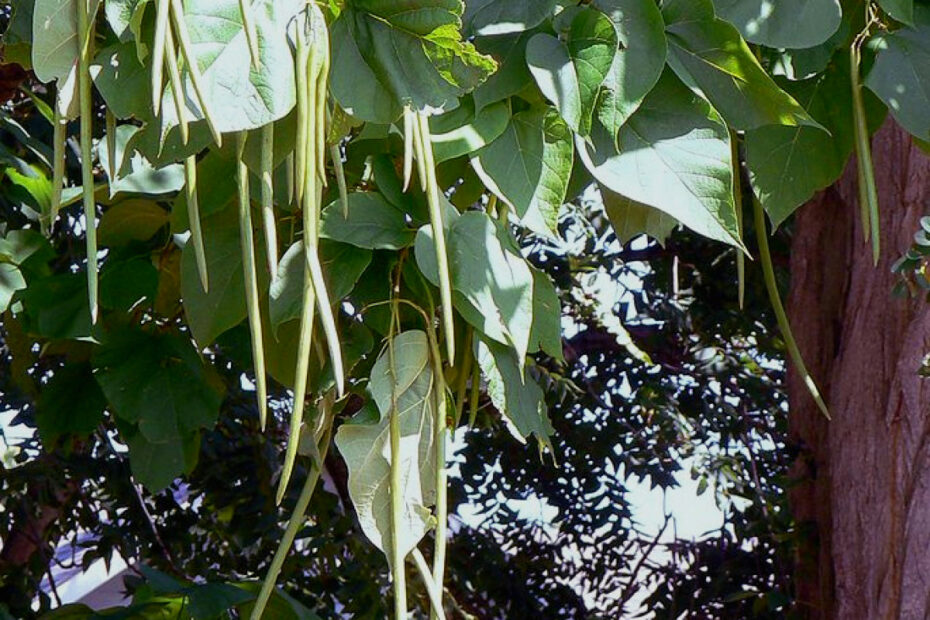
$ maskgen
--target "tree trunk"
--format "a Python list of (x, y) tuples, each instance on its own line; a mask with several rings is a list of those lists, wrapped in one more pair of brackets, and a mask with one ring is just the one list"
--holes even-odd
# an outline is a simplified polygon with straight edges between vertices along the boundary
[(792, 508), (799, 527), (806, 535), (799, 554), (797, 581), (801, 611), (810, 618), (924, 618), (930, 615), (930, 433), (930, 382), (917, 375), (923, 357), (930, 349), (930, 303), (891, 297), (895, 277), (889, 268), (909, 247), (930, 202), (930, 159), (911, 144), (905, 132), (890, 121), (874, 137), (873, 150), (881, 209), (881, 260), (876, 268), (859, 223), (855, 164), (850, 165), (842, 179), (798, 212), (790, 260), (792, 279), (789, 307), (792, 324), (809, 369), (824, 393), (834, 419), (829, 423), (821, 416), (796, 373), (789, 373), (790, 434), (801, 450), (793, 472), (801, 481), (791, 492)]

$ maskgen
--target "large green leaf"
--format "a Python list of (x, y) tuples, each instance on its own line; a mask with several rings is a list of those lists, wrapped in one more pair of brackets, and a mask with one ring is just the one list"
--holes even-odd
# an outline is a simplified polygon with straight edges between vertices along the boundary
[(576, 133), (587, 135), (590, 131), (593, 112), (601, 87), (613, 64), (618, 48), (618, 35), (610, 19), (599, 11), (592, 9), (580, 9), (575, 12), (564, 34), (564, 41), (549, 34), (540, 33), (533, 36), (527, 44), (526, 59), (531, 72), (544, 95), (555, 105), (562, 117)]
[(781, 125), (815, 124), (797, 102), (778, 87), (761, 66), (734, 26), (714, 16), (711, 0), (671, 0), (663, 5), (669, 43), (669, 64), (685, 83), (700, 90), (733, 129), (746, 130), (770, 124)]
[(663, 245), (668, 236), (678, 224), (677, 220), (659, 209), (640, 203), (601, 187), (601, 195), (605, 211), (619, 241), (625, 245), (634, 238), (644, 234), (654, 239)]
[[(436, 391), (427, 336), (423, 331), (407, 331), (396, 336), (392, 342), (393, 353), (388, 348), (382, 352), (372, 370), (369, 387), (375, 406), (369, 405), (337, 430), (335, 442), (349, 469), (348, 488), (363, 532), (391, 561), (393, 548), (391, 532), (391, 461), (396, 458), (401, 472), (401, 488), (393, 490), (400, 498), (402, 505), (402, 518), (397, 528), (400, 551), (405, 555), (413, 549), (430, 528), (431, 514), (428, 508), (435, 499), (435, 465), (433, 431)], [(390, 419), (396, 415), (400, 433), (400, 453), (392, 454), (390, 438)]]
[(407, 226), (404, 213), (376, 192), (355, 192), (348, 195), (348, 210), (346, 214), (340, 201), (335, 201), (323, 210), (320, 233), (322, 237), (368, 249), (389, 249), (398, 250), (413, 244), (415, 232)]
[(747, 132), (745, 137), (746, 161), (753, 189), (775, 226), (779, 225), (816, 192), (833, 183), (842, 173), (853, 150), (853, 112), (850, 94), (849, 61), (841, 54), (839, 59), (822, 74), (805, 81), (784, 84), (806, 107), (810, 114), (827, 128), (831, 133), (809, 127), (767, 126)]
[(24, 326), (27, 332), (52, 339), (89, 339), (92, 334), (92, 327), (85, 275), (80, 273), (63, 273), (28, 282), (28, 286), (19, 293), (25, 309)]
[(498, 102), (475, 112), (474, 103), (469, 99), (462, 99), (462, 105), (448, 113), (430, 118), (431, 139), (434, 155), (434, 160), (437, 164), (452, 159), (475, 152), (501, 135), (507, 127), (511, 117), (510, 106), (505, 102)]
[(92, 373), (90, 364), (84, 362), (66, 365), (56, 370), (49, 382), (42, 386), (36, 406), (36, 424), (43, 443), (50, 450), (61, 436), (71, 434), (86, 435), (94, 431), (102, 421), (106, 404), (106, 400)]
[(552, 280), (545, 272), (532, 268), (533, 280), (533, 321), (530, 338), (530, 352), (541, 351), (553, 358), (561, 361), (563, 357), (561, 331), (561, 304), (558, 293)]
[[(250, 3), (251, 16), (258, 36), (259, 59), (257, 64), (251, 62), (239, 0), (185, 0), (184, 17), (203, 79), (205, 101), (219, 131), (232, 132), (256, 128), (283, 117), (294, 107), (296, 96), (294, 65), (285, 27), (305, 4), (302, 0), (260, 0)], [(162, 102), (162, 135), (178, 124), (177, 113), (169, 86), (165, 89)], [(189, 75), (185, 72), (184, 90), (188, 119), (203, 119), (203, 113), (196, 104), (197, 100)]]
[(663, 211), (704, 236), (737, 246), (741, 245), (733, 200), (731, 150), (728, 130), (719, 115), (702, 99), (687, 89), (670, 71), (666, 71), (655, 88), (619, 133), (619, 153), (615, 150), (613, 138), (605, 131), (594, 132), (591, 146), (576, 139), (576, 144), (584, 162), (596, 179), (607, 188), (632, 200)]
[(8, 309), (13, 296), (17, 291), (26, 288), (26, 282), (20, 270), (16, 265), (9, 263), (0, 261), (0, 313), (4, 312)]
[[(304, 285), (304, 267), (305, 263), (302, 240), (291, 245), (280, 260), (276, 276), (271, 283), (269, 291), (269, 320), (275, 334), (283, 323), (299, 319), (302, 313)], [(373, 252), (346, 244), (323, 239), (320, 244), (319, 251), (330, 298), (336, 305), (349, 294), (371, 261)]]
[(571, 174), (574, 151), (569, 128), (551, 108), (537, 108), (515, 114), (506, 129), (498, 138), (475, 154), (473, 165), (487, 187), (514, 209), (518, 217), (525, 219), (525, 223), (538, 232), (556, 233), (559, 210), (563, 203)]
[(181, 292), (188, 325), (194, 338), (201, 347), (206, 347), (222, 333), (243, 321), (247, 315), (238, 222), (228, 211), (203, 218), (202, 226), (210, 290), (204, 292), (197, 267), (192, 243), (188, 242), (183, 249), (181, 265)]
[(921, 9), (920, 5), (915, 6), (914, 0), (877, 0), (880, 7), (895, 19), (904, 23), (909, 24), (913, 23), (916, 11)]
[(541, 446), (552, 447), (550, 437), (554, 430), (548, 417), (543, 392), (537, 383), (528, 376), (524, 377), (522, 370), (514, 351), (495, 342), (479, 338), (475, 344), (475, 354), (482, 372), (487, 382), (487, 392), (493, 404), (509, 423), (508, 427), (519, 440), (523, 442), (533, 433)]
[(145, 8), (151, 0), (105, 0), (104, 9), (106, 18), (112, 29), (121, 41), (130, 41), (134, 38), (140, 44), (142, 24)]
[(885, 102), (897, 122), (918, 139), (930, 140), (930, 8), (916, 6), (914, 17), (915, 26), (902, 28), (876, 38), (874, 44), (878, 50), (874, 64), (864, 83)]
[(118, 202), (106, 210), (100, 220), (98, 227), (98, 240), (101, 245), (108, 246), (115, 246), (126, 245), (134, 241), (145, 241), (149, 239), (169, 221), (169, 214), (155, 201), (138, 198), (132, 198)]
[(152, 115), (151, 104), (151, 89), (150, 70), (138, 60), (134, 43), (130, 41), (113, 44), (98, 51), (91, 66), (91, 72), (95, 85), (105, 101), (109, 110), (119, 119), (132, 118), (149, 121)]
[(487, 105), (504, 100), (519, 93), (532, 83), (533, 79), (526, 62), (526, 44), (534, 34), (532, 31), (517, 34), (482, 37), (476, 37), (475, 46), (479, 51), (492, 57), (498, 62), (499, 69), (474, 90), (473, 96), (476, 109), (480, 110)]
[[(201, 181), (198, 193), (198, 204), (201, 218), (206, 218), (221, 212), (230, 207), (237, 196), (237, 184), (231, 182), (206, 184)], [(234, 179), (236, 163), (234, 158), (228, 156), (228, 152), (215, 150), (208, 153), (197, 161), (196, 166), (198, 179)], [(189, 226), (186, 192), (182, 192), (176, 197), (171, 210), (171, 230), (176, 233), (188, 230)], [(205, 186), (209, 191), (204, 191)]]
[(421, 111), (451, 109), (458, 104), (458, 98), (475, 87), (496, 69), (496, 65), (492, 59), (477, 52), (472, 44), (463, 40), (460, 31), (463, 6), (461, 0), (355, 0), (349, 3), (332, 26), (333, 68), (331, 75), (331, 89), (339, 104), (353, 116), (366, 121), (389, 123), (397, 117), (403, 105), (408, 104)]
[(35, 0), (33, 8), (32, 57), (33, 70), (40, 81), (49, 82), (58, 79), (64, 80), (75, 67), (78, 59), (77, 6), (75, 0)]
[(12, 6), (12, 13), (6, 30), (3, 35), (3, 46), (4, 62), (18, 64), (27, 70), (32, 68), (31, 54), (33, 33), (33, 18), (34, 2), (19, 2)]
[[(115, 144), (116, 178), (110, 180), (108, 187), (110, 199), (121, 193), (156, 195), (170, 194), (178, 191), (184, 186), (184, 176), (183, 167), (179, 164), (171, 164), (156, 168), (137, 150), (132, 145), (133, 138), (140, 128), (129, 124), (117, 125)], [(109, 149), (100, 149), (100, 160), (103, 168), (109, 171)]]
[(137, 256), (121, 260), (114, 259), (111, 253), (101, 272), (99, 303), (102, 308), (109, 310), (118, 310), (124, 312), (128, 312), (142, 302), (147, 301), (151, 304), (157, 297), (159, 278), (159, 273), (149, 256)]
[[(150, 441), (144, 434), (133, 428), (120, 428), (120, 434), (129, 448), (130, 467), (134, 478), (153, 494), (167, 487), (178, 477), (184, 473), (192, 471), (196, 465), (199, 453), (200, 441), (200, 433), (195, 433), (179, 436), (169, 441), (161, 442)], [(175, 607), (171, 610), (160, 606), (156, 610), (149, 608), (153, 618), (163, 618), (164, 614), (177, 618), (187, 603), (186, 599), (179, 599), (180, 606)], [(142, 615), (144, 619), (150, 616)]]
[(222, 383), (202, 361), (187, 337), (177, 332), (162, 332), (131, 329), (111, 334), (94, 355), (95, 376), (114, 413), (125, 422), (136, 424), (147, 441), (154, 443), (167, 443), (215, 423), (223, 395)]
[(595, 0), (594, 5), (608, 16), (617, 30), (621, 46), (607, 75), (597, 109), (597, 117), (613, 136), (639, 106), (661, 76), (667, 57), (667, 44), (664, 22), (660, 11), (653, 0)]
[(841, 24), (842, 10), (839, 0), (778, 0), (774, 3), (770, 0), (713, 0), (717, 15), (721, 18), (735, 25), (747, 41), (775, 48), (809, 48), (823, 43), (833, 35)]
[(540, 24), (551, 16), (557, 3), (556, 0), (469, 0), (466, 4), (465, 12), (463, 18), (466, 30), (469, 34), (486, 35), (499, 35), (525, 31), (531, 29)]
[[(515, 347), (521, 362), (528, 352), (533, 321), (534, 279), (530, 268), (505, 229), (485, 214), (472, 211), (455, 218), (447, 228), (447, 246), (449, 252), (454, 303), (464, 318), (491, 338)], [(418, 233), (415, 253), (418, 265), (426, 278), (436, 286), (438, 279), (434, 246), (429, 228), (425, 226)]]

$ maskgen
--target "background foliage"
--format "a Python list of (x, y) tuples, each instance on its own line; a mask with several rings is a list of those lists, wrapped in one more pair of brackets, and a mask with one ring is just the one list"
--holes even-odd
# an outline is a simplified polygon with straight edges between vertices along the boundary
[[(867, 142), (887, 111), (920, 142), (930, 139), (924, 56), (930, 48), (930, 8), (918, 0), (780, 2), (765, 13), (757, 0), (596, 0), (589, 2), (410, 0), (401, 12), (389, 1), (255, 2), (250, 10), (257, 47), (237, 3), (185, 0), (175, 24), (182, 80), (166, 86), (151, 70), (160, 31), (154, 2), (118, 0), (86, 4), (96, 21), (85, 48), (74, 9), (85, 0), (38, 0), (5, 6), (0, 211), (0, 309), (3, 313), (2, 402), (32, 434), (7, 455), (2, 477), (3, 599), (13, 617), (28, 614), (57, 542), (71, 540), (85, 564), (117, 554), (149, 565), (133, 585), (137, 614), (189, 604), (186, 613), (202, 618), (251, 604), (239, 585), (264, 575), (313, 460), (305, 443), (283, 504), (274, 501), (285, 443), (295, 449), (301, 426), (288, 424), (302, 318), (308, 305), (304, 274), (318, 254), (332, 307), (321, 294), (318, 346), (309, 363), (307, 428), (334, 413), (338, 438), (353, 429), (383, 435), (392, 405), (376, 360), (396, 330), (424, 329), (415, 310), (398, 308), (396, 327), (387, 302), (400, 297), (441, 318), (445, 359), (422, 346), (424, 392), (402, 396), (451, 408), (456, 438), (450, 512), (463, 505), (481, 518), (451, 521), (448, 612), (485, 617), (620, 615), (645, 602), (652, 615), (782, 616), (792, 608), (792, 550), (805, 525), (792, 523), (783, 499), (794, 448), (784, 438), (783, 343), (758, 268), (746, 268), (742, 252), (759, 255), (746, 212), (762, 208), (776, 228), (776, 268), (792, 211), (838, 177), (856, 151), (864, 199), (863, 226), (879, 242)], [(283, 567), (275, 605), (299, 615), (384, 617), (391, 597), (385, 556), (387, 533), (352, 481), (370, 483), (380, 475), (338, 439), (332, 452), (325, 432), (325, 492), (315, 493), (299, 543)], [(727, 519), (720, 531), (697, 542), (662, 536), (635, 520), (626, 483), (636, 479), (667, 489), (685, 469), (716, 497)], [(304, 153), (303, 75), (293, 67), (302, 45), (331, 48), (320, 119), (322, 191), (299, 202), (288, 153)], [(419, 429), (404, 493), (405, 510), (422, 518), (412, 544), (429, 528), (421, 510), (433, 504), (428, 486), (430, 434)], [(404, 191), (413, 117), (431, 153), (417, 146), (420, 181)], [(513, 508), (530, 497), (555, 511), (547, 524), (528, 519)], [(412, 603), (427, 610), (426, 592), (409, 566)], [(270, 376), (267, 428), (254, 399), (263, 387)], [(917, 246), (901, 266), (908, 278), (919, 259)], [(447, 238), (449, 274), (443, 265), (439, 231)], [(340, 326), (337, 341), (327, 325), (328, 308)], [(41, 612), (52, 608), (54, 593), (39, 595)], [(63, 188), (56, 183), (56, 162), (64, 160)], [(77, 86), (93, 78), (93, 101)]]

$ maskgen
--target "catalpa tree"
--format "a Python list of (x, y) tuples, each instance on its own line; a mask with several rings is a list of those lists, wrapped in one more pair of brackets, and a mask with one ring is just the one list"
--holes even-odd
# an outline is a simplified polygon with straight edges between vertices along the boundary
[[(542, 458), (556, 461), (537, 359), (562, 359), (560, 301), (551, 278), (528, 261), (514, 233), (557, 238), (562, 206), (594, 186), (621, 241), (643, 234), (662, 241), (678, 226), (735, 249), (741, 296), (745, 277), (744, 206), (752, 213), (759, 260), (787, 350), (822, 415), (831, 415), (795, 344), (779, 295), (766, 235), (766, 217), (777, 228), (818, 191), (834, 183), (856, 153), (861, 227), (878, 262), (881, 214), (869, 140), (887, 112), (919, 142), (930, 139), (927, 93), (930, 8), (918, 1), (602, 0), (567, 2), (552, 0), (281, 0), (17, 0), (4, 42), (4, 61), (30, 69), (45, 88), (30, 93), (32, 105), (52, 125), (52, 145), (26, 139), (4, 154), (5, 175), (21, 200), (0, 237), (0, 305), (6, 328), (19, 334), (11, 354), (24, 368), (50, 353), (59, 361), (43, 369), (38, 430), (47, 446), (92, 432), (109, 415), (128, 454), (134, 477), (152, 492), (163, 489), (197, 465), (201, 434), (214, 426), (224, 394), (217, 367), (232, 329), (248, 325), (250, 376), (263, 429), (269, 416), (269, 384), (291, 389), (286, 445), (274, 499), (286, 497), (296, 463), (310, 470), (261, 589), (224, 589), (222, 602), (256, 618), (276, 603), (275, 580), (299, 531), (329, 453), (335, 449), (348, 467), (348, 492), (364, 535), (388, 560), (396, 619), (409, 616), (405, 566), (411, 562), (426, 585), (432, 617), (444, 617), (448, 448), (452, 432), (473, 422), (486, 396), (519, 441), (536, 443)], [(65, 229), (86, 248), (80, 270), (62, 263), (48, 237)], [(923, 283), (924, 234), (898, 267)], [(197, 596), (192, 591), (144, 605), (178, 606), (197, 618)], [(80, 179), (67, 174), (68, 149), (80, 160)], [(419, 548), (432, 530), (433, 549)]]

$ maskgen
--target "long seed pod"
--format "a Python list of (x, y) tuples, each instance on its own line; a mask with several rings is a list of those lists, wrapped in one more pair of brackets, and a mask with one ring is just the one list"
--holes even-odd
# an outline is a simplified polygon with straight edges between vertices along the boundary
[(270, 122), (261, 129), (262, 146), (261, 163), (261, 185), (262, 215), (265, 237), (268, 265), (272, 280), (277, 276), (278, 249), (277, 233), (274, 207), (273, 173), (274, 167), (274, 127)]
[(203, 290), (207, 292), (209, 288), (208, 273), (199, 209), (199, 203), (197, 191), (197, 181), (196, 154), (186, 157), (184, 162), (185, 178), (185, 194), (187, 205), (188, 219), (198, 272)]
[(306, 397), (307, 377), (313, 334), (315, 307), (315, 295), (310, 278), (308, 266), (304, 265), (303, 297), (294, 385), (294, 397), (290, 419), (290, 426), (283, 467), (276, 494), (276, 503), (280, 504), (285, 494), (297, 455), (303, 418)]
[[(302, 197), (302, 209), (304, 233), (304, 290), (291, 421), (282, 474), (278, 484), (276, 500), (280, 504), (285, 493), (296, 459), (306, 394), (306, 384), (312, 340), (313, 324), (317, 298), (310, 267), (310, 254), (316, 255), (317, 219), (318, 206), (316, 198), (319, 193), (317, 175), (307, 170), (307, 163), (315, 161), (308, 149), (315, 149), (316, 141), (312, 132), (316, 117), (314, 90), (316, 75), (304, 75), (298, 78), (298, 97), (302, 96), (305, 103), (303, 110), (298, 107), (298, 142), (305, 146), (297, 149), (298, 171), (295, 176), (302, 178), (304, 186), (298, 192)], [(302, 37), (298, 35), (298, 64), (304, 52), (307, 59), (306, 70), (311, 71), (313, 66), (310, 60), (315, 54), (300, 48)]]
[(202, 78), (196, 57), (193, 53), (193, 46), (186, 25), (181, 0), (171, 0), (171, 13), (180, 49), (190, 76), (192, 85), (202, 113), (218, 147), (222, 145), (222, 135), (219, 131), (208, 105)]
[(253, 67), (258, 67), (260, 61), (257, 30), (251, 15), (251, 9), (248, 0), (239, 0), (240, 12), (247, 43)]
[(435, 174), (435, 170), (428, 119), (424, 114), (416, 113), (418, 127), (416, 144), (418, 160), (426, 183), (424, 190), (426, 191), (438, 267), (443, 319), (444, 336), (449, 364), (454, 364), (455, 354), (454, 319), (452, 300), (451, 278), (442, 217), (438, 183)]
[(418, 548), (414, 548), (411, 555), (425, 586), (432, 609), (431, 616), (437, 620), (445, 620), (444, 610), (442, 606), (442, 587), (435, 582), (434, 578), (430, 573), (427, 563), (422, 553)]
[(319, 177), (324, 187), (327, 186), (325, 163), (326, 145), (326, 115), (327, 109), (326, 102), (328, 91), (328, 78), (330, 67), (330, 58), (328, 32), (325, 27), (315, 29), (322, 34), (319, 41), (314, 41), (314, 46), (319, 50), (319, 54), (322, 60), (322, 65), (319, 72), (315, 91), (316, 99), (316, 166)]
[(764, 210), (758, 200), (753, 199), (754, 221), (759, 249), (760, 260), (763, 270), (765, 285), (781, 332), (790, 356), (812, 397), (820, 410), (827, 419), (831, 419), (829, 411), (814, 380), (807, 369), (795, 339), (777, 287), (766, 231)]
[(240, 235), (248, 314), (251, 337), (256, 387), (261, 428), (265, 428), (267, 413), (267, 391), (265, 371), (263, 338), (259, 302), (259, 296), (249, 193), (248, 169), (243, 159), (245, 143), (245, 133), (241, 132), (237, 134), (237, 170), (238, 192)]
[(285, 171), (287, 194), (287, 200), (289, 205), (294, 205), (295, 197), (295, 157), (293, 152), (291, 152), (286, 156), (285, 165)]
[[(434, 424), (434, 431), (436, 506), (436, 524), (432, 574), (435, 597), (439, 600), (433, 600), (431, 618), (435, 620), (441, 620), (443, 614), (441, 601), (443, 589), (446, 555), (448, 510), (447, 493), (446, 448), (449, 433), (446, 409), (446, 386), (438, 343), (433, 326), (428, 323), (426, 325), (432, 360), (434, 380), (434, 390), (433, 394), (435, 415)], [(460, 370), (464, 375), (465, 369)]]
[(858, 41), (850, 47), (850, 72), (854, 117), (854, 128), (857, 162), (860, 211), (864, 237), (867, 242), (871, 236), (874, 264), (878, 264), (880, 253), (880, 235), (879, 202), (872, 161), (870, 140), (860, 81), (860, 53)]
[(47, 222), (44, 223), (44, 234), (49, 234), (57, 218), (61, 205), (65, 166), (65, 154), (67, 121), (62, 116), (57, 103), (54, 108), (53, 129), (53, 165), (52, 194), (50, 210)]
[[(303, 33), (298, 32), (296, 39), (296, 57), (295, 62), (297, 90), (296, 98), (297, 116), (297, 121), (294, 162), (294, 180), (297, 203), (302, 203), (307, 183), (306, 179), (307, 169), (310, 105), (309, 99), (310, 91), (307, 83), (310, 65), (311, 49), (305, 42)], [(298, 20), (298, 29), (302, 28), (302, 22)]]
[(412, 170), (416, 127), (414, 117), (414, 113), (410, 106), (404, 106), (403, 114), (404, 130), (404, 149), (403, 172), (403, 191), (406, 192), (409, 186), (412, 174)]
[[(250, 620), (260, 620), (273, 591), (285, 559), (293, 544), (297, 534), (303, 526), (307, 509), (321, 474), (321, 468), (315, 465), (309, 473), (290, 517), (284, 533), (276, 551), (250, 614)], [(321, 461), (325, 460), (330, 444), (332, 424), (331, 400), (324, 398), (321, 402), (320, 415), (324, 416), (322, 437), (317, 445), (317, 449), (321, 456)]]
[(344, 217), (348, 220), (348, 194), (343, 162), (340, 148), (338, 143), (330, 146), (330, 154), (337, 183), (341, 207)]
[(183, 88), (183, 82), (180, 74), (179, 61), (175, 48), (173, 35), (170, 30), (166, 34), (166, 49), (165, 60), (169, 74), (169, 80), (171, 85), (173, 100), (178, 120), (180, 133), (183, 144), (187, 145), (189, 138), (189, 127), (184, 99)]
[[(318, 254), (319, 217), (322, 187), (317, 181), (322, 174), (315, 174), (309, 168), (306, 174), (308, 182), (304, 196), (304, 239), (305, 255), (316, 297), (321, 326), (326, 337), (338, 393), (340, 397), (344, 394), (344, 369), (340, 343), (331, 302), (329, 297)], [(325, 123), (320, 125), (320, 121), (325, 121), (325, 109), (320, 111), (320, 105), (325, 106), (325, 98), (321, 99), (318, 94), (326, 91), (328, 63), (326, 59), (328, 50), (324, 49), (311, 54), (308, 105), (308, 119), (312, 124), (307, 143), (308, 149), (318, 149), (325, 148)], [(308, 158), (308, 168), (320, 161), (320, 156), (312, 151)], [(310, 184), (310, 179), (314, 179), (313, 185)], [(313, 47), (317, 49), (316, 40)], [(324, 172), (318, 169), (318, 173)]]
[[(736, 132), (730, 131), (734, 203), (736, 214), (738, 233), (742, 239), (743, 229), (743, 209), (742, 180), (740, 166), (738, 139)], [(736, 264), (738, 283), (738, 301), (740, 309), (744, 309), (745, 289), (745, 254), (741, 248), (736, 248)]]
[(107, 173), (111, 184), (115, 181), (118, 170), (116, 159), (116, 135), (117, 127), (116, 118), (108, 107), (105, 112), (105, 127), (107, 151), (108, 167)]
[[(400, 447), (400, 424), (398, 408), (396, 370), (394, 351), (394, 340), (399, 323), (397, 297), (392, 304), (392, 321), (388, 336), (389, 371), (391, 376), (391, 408), (389, 422), (390, 468), (390, 497), (392, 564), (391, 568), (393, 580), (395, 620), (407, 620), (406, 578), (405, 571), (405, 556), (399, 543), (401, 534), (403, 517), (403, 498), (401, 492), (403, 479), (401, 470)], [(393, 290), (392, 295), (397, 293)]]
[(156, 6), (155, 29), (152, 49), (151, 64), (151, 84), (152, 106), (154, 115), (158, 116), (160, 112), (162, 93), (164, 59), (167, 37), (170, 12), (170, 0), (157, 0)]
[(78, 31), (81, 41), (78, 69), (80, 124), (80, 142), (82, 173), (82, 187), (85, 224), (89, 305), (92, 323), (96, 323), (98, 311), (98, 284), (96, 222), (96, 208), (95, 204), (92, 153), (92, 98), (90, 68), (92, 50), (94, 23), (88, 13), (88, 0), (77, 0), (77, 17)]

